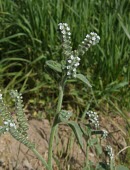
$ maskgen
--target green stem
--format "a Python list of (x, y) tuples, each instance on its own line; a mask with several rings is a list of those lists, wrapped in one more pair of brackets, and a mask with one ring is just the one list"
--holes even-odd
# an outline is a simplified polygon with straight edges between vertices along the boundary
[(52, 127), (50, 136), (49, 145), (48, 158), (48, 162), (49, 170), (52, 170), (52, 157), (53, 143), (56, 129), (58, 125), (56, 125)]
[(110, 170), (114, 170), (114, 164), (113, 159), (110, 159)]
[(88, 156), (89, 158), (89, 146), (87, 144), (86, 148), (87, 146), (86, 151), (86, 166), (87, 170), (90, 170), (89, 161)]
[(57, 108), (56, 113), (57, 115), (60, 111), (62, 106), (63, 96), (63, 89), (62, 85), (59, 85), (59, 94)]
[(33, 152), (38, 158), (46, 168), (48, 170), (50, 170), (48, 165), (41, 155), (39, 154), (35, 148), (34, 148), (30, 150), (34, 151)]
[(55, 134), (57, 127), (58, 129), (57, 119), (56, 118), (60, 111), (62, 106), (63, 96), (63, 90), (65, 81), (64, 79), (63, 84), (62, 82), (59, 86), (59, 94), (57, 108), (55, 117), (51, 131), (49, 143), (48, 159), (48, 162), (49, 170), (52, 170), (52, 154), (54, 139)]

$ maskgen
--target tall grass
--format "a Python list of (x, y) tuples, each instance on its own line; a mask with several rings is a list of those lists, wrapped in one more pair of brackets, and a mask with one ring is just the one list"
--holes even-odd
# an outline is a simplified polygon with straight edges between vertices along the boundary
[(87, 1), (82, 0), (78, 0), (74, 2), (67, 0), (66, 1), (62, 0), (16, 0), (18, 1), (10, 0), (0, 0), (0, 59), (1, 57), (0, 68), (1, 84), (7, 88), (12, 88), (17, 87), (25, 91), (41, 88), (45, 83), (40, 83), (44, 81), (50, 81), (46, 76), (44, 66), (46, 59), (52, 59), (58, 60), (62, 57), (61, 54), (60, 42), (57, 33), (57, 24), (60, 22), (66, 22), (70, 25), (72, 33), (73, 48), (76, 48), (78, 43), (82, 40), (87, 33), (94, 31), (100, 35), (101, 41), (99, 45), (82, 57), (81, 67), (81, 71), (88, 76), (93, 86), (94, 93), (98, 99), (105, 101), (112, 101), (116, 99), (118, 103), (122, 102), (125, 107), (128, 107), (129, 99), (128, 91), (129, 87), (128, 83), (130, 79), (130, 59), (129, 61), (130, 49), (129, 45), (130, 37), (130, 20), (127, 19), (130, 18), (130, 3), (126, 0), (100, 1), (102, 0), (95, 1), (91, 0)]

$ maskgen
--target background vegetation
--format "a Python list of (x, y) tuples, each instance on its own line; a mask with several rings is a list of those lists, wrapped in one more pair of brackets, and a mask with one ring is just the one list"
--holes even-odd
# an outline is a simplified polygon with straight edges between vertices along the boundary
[[(92, 31), (97, 32), (101, 38), (99, 45), (95, 47), (82, 57), (80, 71), (86, 75), (93, 86), (93, 91), (90, 92), (87, 87), (83, 87), (79, 84), (75, 84), (78, 89), (80, 85), (81, 90), (78, 94), (74, 88), (73, 81), (66, 94), (66, 104), (69, 98), (72, 104), (78, 104), (79, 108), (86, 107), (95, 107), (105, 109), (105, 113), (109, 110), (109, 106), (114, 107), (118, 112), (122, 114), (121, 108), (122, 108), (128, 111), (130, 99), (129, 89), (130, 71), (130, 62), (129, 58), (130, 54), (130, 48), (129, 44), (130, 40), (130, 19), (130, 2), (126, 0), (101, 1), (101, 0), (96, 1), (92, 0), (86, 1), (82, 0), (78, 0), (74, 2), (67, 0), (11, 0), (0, 0), (0, 86), (5, 89), (5, 92), (10, 89), (18, 89), (23, 93), (24, 93), (27, 99), (33, 97), (30, 101), (34, 104), (38, 102), (42, 105), (46, 106), (57, 94), (56, 87), (52, 84), (53, 80), (46, 74), (47, 72), (45, 65), (45, 61), (49, 59), (53, 59), (58, 61), (62, 60), (62, 49), (60, 45), (60, 40), (58, 36), (57, 27), (58, 23), (65, 22), (69, 24), (71, 29), (72, 34), (73, 48), (76, 48), (79, 42), (83, 40), (86, 34)], [(85, 99), (85, 102), (81, 99), (81, 98)]]

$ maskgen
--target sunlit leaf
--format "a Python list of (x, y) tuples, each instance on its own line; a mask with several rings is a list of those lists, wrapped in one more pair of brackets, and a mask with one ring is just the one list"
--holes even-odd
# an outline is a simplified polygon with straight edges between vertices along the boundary
[(73, 121), (69, 121), (68, 124), (70, 126), (74, 133), (82, 149), (83, 147), (83, 137), (82, 139), (83, 134), (78, 124), (79, 123), (77, 123)]
[(93, 87), (91, 85), (85, 76), (81, 74), (77, 74), (76, 77), (80, 80), (86, 84), (90, 87)]

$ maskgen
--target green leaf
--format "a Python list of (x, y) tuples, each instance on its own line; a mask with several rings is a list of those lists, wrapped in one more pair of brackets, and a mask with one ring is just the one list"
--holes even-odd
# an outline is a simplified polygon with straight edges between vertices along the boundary
[(62, 68), (60, 63), (57, 62), (52, 60), (48, 60), (47, 62), (46, 60), (46, 65), (55, 71), (62, 73), (60, 72), (62, 72)]
[(122, 165), (120, 165), (116, 167), (116, 170), (130, 170), (128, 168)]
[(76, 74), (76, 77), (80, 80), (86, 84), (90, 87), (93, 87), (91, 85), (85, 76), (81, 74)]
[(83, 133), (83, 135), (87, 136), (87, 137), (91, 135), (91, 128), (87, 127), (88, 126), (83, 126), (80, 124), (79, 126), (80, 128)]
[(88, 144), (89, 144), (90, 147), (94, 145), (98, 142), (98, 139), (97, 138), (93, 138), (91, 139), (90, 139)]
[(98, 163), (95, 170), (110, 170), (110, 169), (109, 165), (106, 164), (102, 162)]
[(46, 58), (43, 54), (38, 57), (33, 61), (32, 62), (31, 64), (35, 64), (41, 60), (43, 59), (47, 59)]
[(100, 155), (102, 154), (102, 149), (101, 145), (97, 144), (95, 146), (97, 154)]
[(82, 139), (83, 134), (78, 124), (79, 123), (77, 123), (73, 121), (69, 121), (68, 124), (70, 126), (74, 133), (82, 149), (83, 147), (83, 137)]

